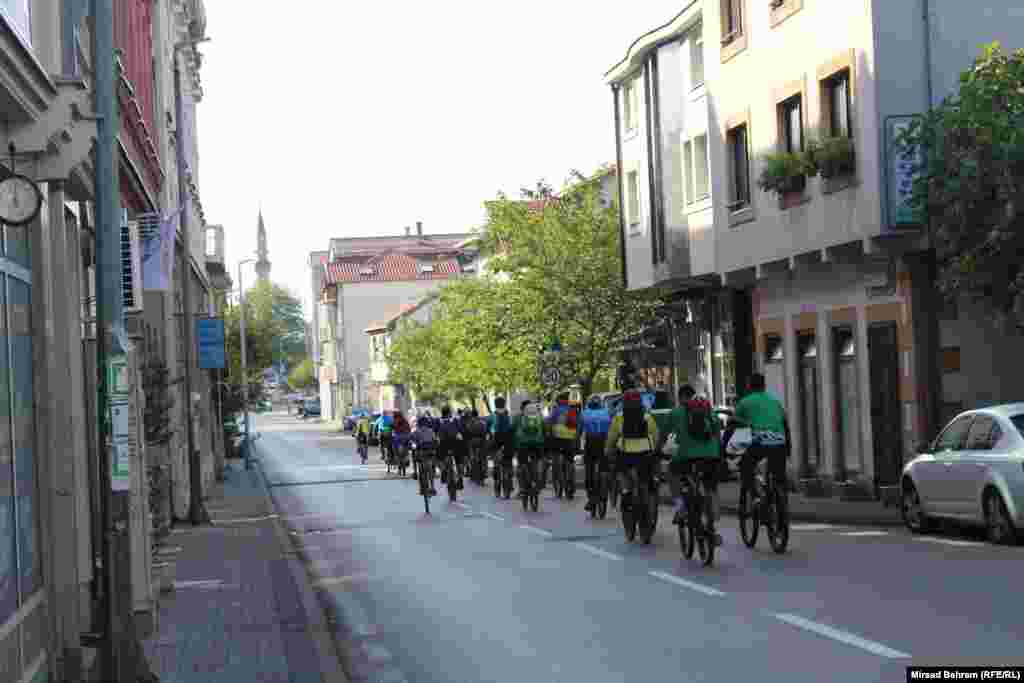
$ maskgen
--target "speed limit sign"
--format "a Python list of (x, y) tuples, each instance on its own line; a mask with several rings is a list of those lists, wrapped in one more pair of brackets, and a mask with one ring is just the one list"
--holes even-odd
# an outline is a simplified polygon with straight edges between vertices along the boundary
[(541, 377), (542, 383), (546, 386), (551, 387), (558, 386), (561, 382), (561, 371), (556, 367), (547, 367), (542, 370)]

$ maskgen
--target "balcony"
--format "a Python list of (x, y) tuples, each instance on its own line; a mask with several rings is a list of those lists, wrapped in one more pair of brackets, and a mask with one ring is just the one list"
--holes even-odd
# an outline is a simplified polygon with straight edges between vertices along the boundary
[(122, 140), (134, 162), (140, 166), (140, 172), (152, 196), (158, 193), (164, 181), (156, 140), (153, 56), (153, 3), (148, 0), (115, 0), (114, 11), (115, 20), (114, 31), (115, 47), (121, 51), (120, 61), (122, 69), (119, 93), (122, 132)]

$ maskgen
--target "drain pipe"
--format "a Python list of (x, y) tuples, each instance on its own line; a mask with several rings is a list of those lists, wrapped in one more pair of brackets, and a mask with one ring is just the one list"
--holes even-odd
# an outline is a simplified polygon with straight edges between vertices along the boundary
[(628, 289), (627, 261), (625, 213), (625, 195), (620, 112), (620, 87), (617, 83), (611, 86), (612, 91), (614, 122), (615, 130), (616, 170), (619, 201), (619, 221), (620, 243), (621, 273), (623, 286)]

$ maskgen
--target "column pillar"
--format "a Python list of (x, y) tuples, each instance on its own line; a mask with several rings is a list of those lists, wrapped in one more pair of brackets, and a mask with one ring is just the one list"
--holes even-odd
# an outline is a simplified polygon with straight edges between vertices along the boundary
[(787, 313), (784, 317), (784, 328), (783, 332), (786, 411), (791, 433), (791, 449), (792, 455), (788, 464), (789, 471), (788, 475), (791, 482), (797, 482), (802, 468), (803, 454), (803, 424), (800, 406), (799, 367), (798, 346), (796, 336), (795, 323), (793, 317)]
[(856, 305), (856, 335), (859, 385), (861, 389), (860, 394), (861, 437), (862, 446), (860, 456), (860, 470), (864, 482), (874, 482), (875, 478), (872, 414), (872, 392), (868, 338), (868, 323), (865, 305)]
[(839, 469), (837, 454), (839, 450), (838, 437), (838, 421), (835, 408), (836, 385), (834, 342), (830, 318), (826, 312), (822, 312), (817, 318), (816, 333), (819, 363), (819, 376), (821, 388), (819, 417), (822, 430), (821, 446), (822, 450), (819, 474), (824, 481), (826, 490), (830, 489)]

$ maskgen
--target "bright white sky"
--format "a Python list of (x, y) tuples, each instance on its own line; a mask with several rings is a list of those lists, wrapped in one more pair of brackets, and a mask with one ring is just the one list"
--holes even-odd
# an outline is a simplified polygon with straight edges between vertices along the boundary
[[(301, 296), (310, 317), (308, 253), (326, 247), (330, 237), (399, 234), (422, 219), (425, 233), (468, 231), (483, 221), (482, 203), (502, 190), (511, 195), (542, 178), (559, 187), (574, 167), (586, 172), (615, 160), (611, 94), (602, 77), (636, 38), (670, 20), (689, 3), (685, 0), (645, 0), (616, 7), (586, 0), (521, 0), (517, 2), (338, 2), (326, 0), (296, 0), (266, 12), (243, 11), (241, 0), (207, 0), (209, 43), (202, 45), (204, 99), (198, 108), (200, 189), (208, 222), (225, 225), (227, 259), (233, 278), (237, 279), (237, 262), (254, 254), (258, 210), (262, 205), (272, 265), (271, 278)], [(256, 277), (250, 264), (242, 271), (247, 288)]]

